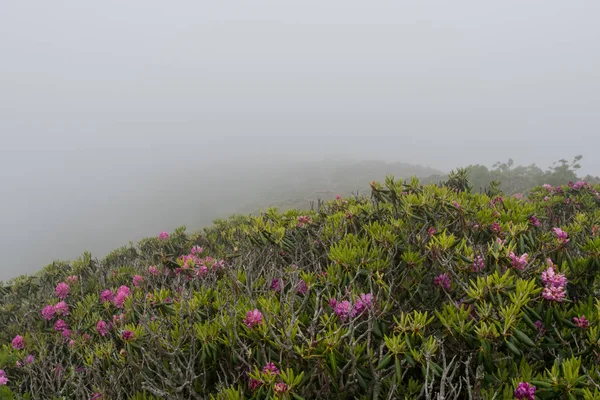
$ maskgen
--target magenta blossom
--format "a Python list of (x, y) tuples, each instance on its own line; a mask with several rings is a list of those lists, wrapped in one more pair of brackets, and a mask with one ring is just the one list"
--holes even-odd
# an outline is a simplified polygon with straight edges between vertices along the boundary
[(434, 236), (437, 231), (435, 228), (436, 227), (430, 227), (429, 229), (428, 227), (427, 233), (429, 237), (430, 237)]
[(67, 329), (68, 329), (68, 325), (64, 320), (60, 319), (56, 321), (56, 322), (54, 325), (54, 330), (58, 332), (61, 332)]
[(262, 382), (253, 378), (251, 378), (249, 382), (248, 386), (250, 390), (255, 390), (262, 386)]
[(103, 396), (101, 393), (95, 392), (90, 398), (90, 400), (103, 400), (104, 397)]
[(573, 319), (576, 325), (580, 328), (584, 329), (589, 327), (589, 322), (586, 318), (585, 315), (580, 316), (582, 317), (574, 317)]
[(361, 314), (369, 309), (373, 308), (373, 297), (371, 293), (363, 294), (365, 293), (361, 294), (359, 299), (356, 301), (352, 310), (351, 316), (353, 317)]
[(297, 293), (301, 295), (307, 294), (306, 293), (308, 288), (306, 283), (305, 281), (301, 279), (298, 283), (297, 286)]
[(440, 287), (441, 287), (447, 291), (449, 291), (451, 287), (451, 280), (449, 276), (445, 273), (443, 273), (434, 278), (434, 285)]
[(54, 307), (54, 309), (57, 315), (69, 315), (69, 308), (67, 304), (63, 301), (59, 301)]
[(117, 308), (123, 308), (125, 300), (130, 295), (131, 291), (128, 287), (123, 285), (117, 290), (117, 294), (114, 298), (113, 303)]
[(548, 184), (543, 184), (542, 187), (543, 188), (548, 191), (552, 191), (552, 187), (553, 189), (552, 185)]
[(284, 284), (283, 285), (283, 281), (278, 278), (274, 278), (271, 283), (270, 288), (272, 290), (276, 292), (280, 292), (283, 288)]
[(479, 272), (485, 269), (485, 262), (483, 257), (481, 256), (476, 256), (472, 265), (472, 271), (477, 272)]
[(535, 397), (536, 387), (526, 382), (520, 382), (517, 387), (517, 388), (514, 393), (515, 397), (519, 398), (517, 399), (535, 400)]
[(16, 335), (18, 336), (15, 336), (11, 343), (13, 348), (18, 350), (22, 350), (24, 347), (24, 340), (22, 336), (20, 335)]
[(35, 358), (32, 354), (28, 354), (24, 360), (24, 363), (27, 364), (32, 364), (34, 362)]
[(349, 318), (348, 317), (352, 315), (352, 304), (350, 301), (344, 300), (346, 301), (337, 302), (334, 308), (334, 312), (338, 317), (341, 321), (345, 321)]
[(63, 338), (68, 339), (70, 339), (72, 336), (72, 331), (69, 329), (64, 329), (62, 332), (62, 334)]
[(170, 237), (168, 232), (164, 231), (162, 232), (158, 235), (158, 238), (161, 240), (168, 240), (169, 238)]
[(113, 292), (109, 289), (106, 289), (101, 293), (100, 298), (102, 303), (112, 302), (114, 300), (114, 296)]
[(61, 299), (65, 299), (69, 293), (70, 289), (69, 285), (68, 285), (64, 282), (60, 282), (56, 287), (55, 291), (57, 296)]
[(280, 371), (279, 370), (275, 365), (274, 363), (270, 362), (263, 367), (263, 373), (274, 375), (279, 375)]
[(133, 284), (135, 287), (139, 287), (140, 286), (142, 281), (143, 281), (143, 277), (139, 275), (135, 275), (132, 280)]
[(249, 328), (254, 328), (254, 327), (262, 324), (263, 322), (263, 314), (257, 309), (253, 309), (255, 310), (248, 311), (244, 320), (244, 324)]
[(149, 266), (148, 268), (148, 272), (152, 275), (157, 276), (159, 273), (158, 269), (154, 266)]
[(539, 335), (542, 336), (545, 334), (546, 330), (545, 326), (543, 322), (539, 320), (537, 320), (534, 324), (537, 330)]
[(539, 220), (536, 216), (531, 216), (529, 219), (530, 224), (534, 226), (535, 227), (539, 227), (541, 226), (541, 222)]
[(499, 222), (495, 222), (491, 224), (490, 228), (492, 231), (493, 232), (497, 234), (501, 232), (502, 230), (501, 226), (497, 223)]
[(203, 252), (203, 248), (199, 246), (195, 245), (197, 246), (195, 246), (191, 249), (191, 253), (194, 254), (199, 254)]
[(125, 330), (121, 335), (122, 340), (126, 341), (127, 342), (133, 340), (135, 336), (134, 332), (133, 332), (129, 330)]
[(522, 271), (527, 264), (528, 260), (528, 255), (529, 254), (525, 253), (520, 256), (516, 256), (514, 252), (510, 252), (509, 255), (510, 260), (511, 258), (512, 266), (515, 268)]
[(51, 305), (48, 305), (42, 309), (41, 313), (43, 318), (48, 321), (54, 318), (56, 312), (55, 307)]
[(559, 228), (556, 227), (552, 229), (552, 230), (557, 237), (558, 239), (561, 243), (565, 244), (569, 242), (568, 235), (566, 232)]
[(101, 320), (97, 322), (96, 328), (97, 332), (103, 337), (108, 334), (109, 327), (107, 323), (105, 321)]

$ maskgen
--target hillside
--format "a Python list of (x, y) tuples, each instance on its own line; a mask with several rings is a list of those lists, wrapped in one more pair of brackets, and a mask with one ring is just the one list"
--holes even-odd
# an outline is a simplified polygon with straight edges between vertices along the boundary
[(0, 398), (115, 399), (372, 398), (481, 398), (600, 398), (599, 383), (600, 296), (600, 188), (581, 182), (568, 185), (537, 187), (524, 198), (472, 193), (461, 176), (454, 175), (443, 185), (420, 185), (415, 179), (405, 184), (391, 179), (371, 185), (371, 197), (337, 198), (309, 211), (271, 209), (257, 217), (237, 216), (192, 235), (182, 228), (118, 249), (99, 261), (86, 254), (74, 261), (52, 263), (35, 277), (19, 277), (0, 289)]

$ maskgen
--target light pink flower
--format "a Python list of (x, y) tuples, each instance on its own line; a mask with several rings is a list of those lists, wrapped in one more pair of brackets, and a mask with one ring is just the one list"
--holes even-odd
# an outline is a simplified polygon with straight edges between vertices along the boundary
[(270, 362), (263, 367), (263, 373), (274, 375), (279, 375), (280, 371), (279, 370), (275, 365), (274, 363)]
[(159, 274), (159, 272), (156, 266), (149, 266), (148, 268), (148, 272), (153, 275), (156, 276), (160, 275)]
[(66, 279), (67, 284), (74, 284), (78, 282), (78, 276), (74, 275), (70, 275), (72, 276), (68, 276)]
[(559, 228), (556, 227), (552, 229), (552, 230), (557, 237), (561, 243), (565, 244), (569, 242), (568, 235), (566, 232)]
[(7, 384), (8, 382), (8, 378), (6, 378), (5, 371), (1, 369), (0, 370), (0, 386), (3, 386)]
[(197, 246), (195, 246), (191, 249), (191, 253), (194, 254), (199, 254), (203, 252), (203, 248), (199, 246), (195, 245)]
[(113, 292), (109, 289), (104, 289), (106, 290), (103, 290), (100, 296), (101, 302), (104, 303), (111, 302), (114, 300), (114, 296)]
[(280, 395), (286, 393), (288, 390), (288, 385), (282, 382), (279, 382), (274, 385), (273, 390), (276, 395)]
[(143, 277), (139, 275), (135, 275), (133, 278), (133, 284), (135, 287), (139, 287), (142, 281), (143, 281)]
[(244, 324), (249, 328), (254, 328), (254, 327), (262, 324), (263, 322), (263, 316), (261, 312), (257, 309), (253, 309), (255, 310), (249, 311), (247, 312), (246, 317), (244, 321)]
[(510, 260), (511, 258), (512, 266), (515, 268), (522, 271), (527, 264), (528, 260), (528, 255), (529, 254), (525, 253), (520, 256), (516, 256), (514, 252), (510, 252), (509, 255)]
[(589, 327), (589, 322), (586, 318), (585, 315), (580, 316), (582, 317), (574, 317), (573, 319), (576, 325), (580, 328), (584, 329)]
[(160, 233), (158, 237), (161, 240), (168, 240), (170, 236), (168, 232), (164, 231)]
[(352, 304), (350, 301), (344, 300), (346, 301), (337, 302), (334, 308), (334, 312), (338, 317), (341, 321), (346, 321), (351, 314), (352, 312)]

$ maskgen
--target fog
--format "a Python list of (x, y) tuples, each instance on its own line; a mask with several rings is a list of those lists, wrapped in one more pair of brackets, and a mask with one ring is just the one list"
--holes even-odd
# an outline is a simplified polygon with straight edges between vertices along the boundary
[(490, 2), (404, 1), (286, 1), (218, 2), (141, 0), (88, 2), (74, 1), (3, 2), (0, 11), (0, 279), (37, 271), (54, 259), (74, 258), (86, 249), (99, 256), (123, 244), (185, 224), (195, 229), (264, 199), (259, 192), (268, 190), (287, 173), (296, 180), (311, 163), (342, 157), (413, 163), (443, 170), (473, 163), (489, 164), (509, 158), (546, 167), (557, 159), (584, 155), (582, 173), (600, 174), (600, 159), (594, 155), (600, 144), (600, 26), (597, 22), (600, 6), (598, 1), (571, 2), (542, 0)]

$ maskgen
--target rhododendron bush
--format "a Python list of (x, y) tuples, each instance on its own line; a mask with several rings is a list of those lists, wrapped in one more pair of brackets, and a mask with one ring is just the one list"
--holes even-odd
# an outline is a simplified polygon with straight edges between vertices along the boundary
[(0, 398), (64, 399), (256, 399), (425, 398), (464, 399), (600, 398), (600, 271), (600, 196), (595, 187), (582, 182), (561, 187), (541, 186), (525, 196), (504, 196), (498, 190), (476, 193), (455, 179), (441, 185), (420, 186), (416, 180), (402, 182), (389, 178), (383, 183), (372, 182), (372, 198), (338, 198), (307, 211), (269, 209), (260, 216), (233, 217), (197, 234), (188, 234), (183, 227), (117, 250), (99, 261), (86, 254), (72, 262), (55, 262), (33, 277), (18, 277), (0, 289)]

